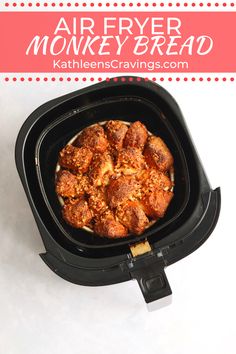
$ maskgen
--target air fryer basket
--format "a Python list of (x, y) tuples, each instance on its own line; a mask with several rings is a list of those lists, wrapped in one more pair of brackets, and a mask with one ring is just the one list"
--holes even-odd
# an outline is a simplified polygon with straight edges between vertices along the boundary
[[(40, 187), (46, 203), (54, 220), (65, 236), (80, 247), (98, 248), (113, 247), (116, 245), (125, 245), (148, 237), (152, 235), (156, 236), (163, 228), (172, 222), (174, 222), (184, 209), (189, 197), (189, 178), (187, 166), (184, 155), (177, 137), (161, 114), (159, 110), (148, 101), (133, 97), (119, 97), (108, 99), (96, 102), (87, 106), (80, 110), (73, 110), (59, 118), (51, 125), (44, 130), (40, 136), (38, 142), (36, 149), (37, 169)], [(72, 137), (80, 130), (87, 126), (97, 122), (112, 119), (123, 119), (130, 122), (134, 121), (138, 118), (146, 125), (149, 130), (163, 138), (167, 143), (174, 155), (176, 176), (175, 177), (175, 197), (169, 208), (168, 212), (163, 220), (155, 224), (140, 236), (135, 237), (131, 236), (125, 239), (117, 240), (98, 237), (92, 233), (82, 229), (76, 229), (68, 225), (61, 216), (61, 206), (55, 193), (54, 178), (55, 169), (59, 152)]]
[[(38, 108), (25, 122), (18, 136), (16, 147), (16, 162), (19, 173), (46, 248), (46, 253), (41, 255), (44, 260), (57, 274), (70, 281), (85, 285), (102, 285), (120, 282), (133, 278), (137, 279), (146, 301), (149, 302), (172, 293), (164, 272), (166, 266), (186, 256), (203, 243), (213, 229), (217, 221), (220, 207), (220, 191), (211, 189), (188, 132), (181, 113), (175, 101), (163, 88), (151, 82), (137, 81), (133, 78), (125, 78), (122, 80), (104, 82), (72, 93), (49, 102)], [(147, 126), (148, 130), (164, 139), (174, 155), (175, 167), (175, 195), (166, 215), (162, 221), (156, 223), (139, 236), (131, 236), (125, 239), (111, 240), (99, 237), (82, 229), (75, 229), (66, 224), (61, 216), (61, 207), (55, 192), (54, 182), (55, 170), (59, 151), (77, 132), (89, 125), (109, 119), (118, 119), (130, 122), (140, 120)], [(129, 250), (137, 244), (149, 245), (149, 250), (134, 257)]]

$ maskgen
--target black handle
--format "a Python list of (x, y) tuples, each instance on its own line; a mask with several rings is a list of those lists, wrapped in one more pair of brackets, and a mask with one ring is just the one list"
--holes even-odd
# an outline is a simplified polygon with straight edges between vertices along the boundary
[(149, 303), (167, 296), (172, 294), (170, 286), (164, 270), (163, 264), (153, 263), (155, 264), (150, 265), (146, 267), (134, 270), (130, 272), (133, 278), (135, 278), (138, 282), (146, 303)]

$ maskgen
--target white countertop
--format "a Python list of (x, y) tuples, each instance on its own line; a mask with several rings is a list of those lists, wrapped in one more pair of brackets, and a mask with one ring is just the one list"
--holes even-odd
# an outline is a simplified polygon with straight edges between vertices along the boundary
[(0, 354), (78, 354), (116, 354), (120, 353), (151, 354), (210, 354), (235, 353), (235, 343), (236, 329), (234, 319), (236, 315), (235, 254), (236, 239), (235, 230), (235, 151), (236, 134), (235, 129), (236, 110), (235, 105), (236, 83), (198, 83), (194, 82), (170, 83), (163, 84), (175, 97), (182, 110), (213, 188), (220, 185), (222, 189), (222, 209), (218, 225), (208, 241), (199, 249), (188, 257), (166, 269), (166, 273), (173, 292), (172, 305), (153, 312), (148, 312), (137, 283), (133, 281), (111, 286), (93, 288), (74, 285), (55, 275), (43, 262), (38, 255), (44, 248), (15, 167), (14, 158), (14, 146), (17, 133), (20, 127), (29, 114), (41, 104), (50, 99), (82, 87), (80, 83), (5, 83), (1, 81), (0, 86), (0, 146), (1, 150), (0, 167), (0, 233), (1, 237), (0, 250)]

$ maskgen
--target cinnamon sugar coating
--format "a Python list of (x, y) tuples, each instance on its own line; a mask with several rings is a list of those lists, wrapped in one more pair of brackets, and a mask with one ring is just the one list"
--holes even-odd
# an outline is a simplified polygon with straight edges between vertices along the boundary
[(173, 197), (173, 183), (170, 178), (170, 169), (173, 169), (173, 156), (164, 141), (159, 137), (149, 134), (144, 124), (137, 121), (128, 126), (124, 122), (116, 120), (106, 121), (104, 126), (97, 124), (85, 128), (77, 137), (74, 142), (64, 147), (59, 154), (58, 162), (61, 170), (57, 173), (55, 190), (58, 196), (63, 199), (62, 216), (69, 225), (76, 228), (90, 227), (97, 235), (114, 239), (126, 237), (131, 234), (140, 235), (155, 221), (164, 216)]
[(66, 168), (75, 172), (83, 173), (87, 172), (89, 166), (93, 156), (93, 154), (91, 150), (85, 147), (83, 147), (79, 148), (69, 144), (65, 148), (61, 150), (59, 157), (59, 162), (60, 166)]

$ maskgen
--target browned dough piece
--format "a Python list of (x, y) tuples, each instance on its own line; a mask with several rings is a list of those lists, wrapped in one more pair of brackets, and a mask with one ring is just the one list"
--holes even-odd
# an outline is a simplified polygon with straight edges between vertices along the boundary
[(111, 181), (107, 188), (107, 196), (108, 202), (110, 207), (113, 208), (117, 207), (119, 204), (123, 203), (128, 200), (133, 200), (137, 197), (139, 196), (140, 190), (140, 186), (136, 179), (131, 176), (122, 176), (118, 178)]
[(153, 168), (145, 170), (139, 177), (139, 180), (142, 185), (142, 193), (145, 195), (150, 192), (154, 191), (155, 189), (166, 190), (170, 190), (173, 186), (173, 185), (169, 177), (164, 173), (159, 171), (154, 168)]
[(147, 196), (146, 195), (142, 201), (144, 208), (145, 213), (149, 216), (155, 219), (164, 217), (164, 215), (173, 197), (173, 193), (169, 191), (159, 190), (155, 190), (149, 194)]
[(79, 148), (71, 145), (67, 145), (60, 153), (59, 158), (59, 163), (61, 167), (67, 168), (75, 172), (81, 173), (85, 173), (88, 169), (93, 156), (93, 154), (89, 148), (83, 147)]
[(150, 136), (145, 147), (144, 154), (145, 157), (147, 162), (150, 167), (154, 167), (163, 172), (164, 172), (170, 169), (174, 162), (173, 157), (170, 151), (164, 142), (160, 137), (152, 136)]
[(116, 220), (112, 212), (108, 211), (101, 215), (101, 216), (95, 223), (94, 230), (98, 235), (111, 238), (119, 238), (126, 237), (128, 233), (128, 230), (120, 222)]
[(142, 153), (139, 149), (135, 148), (128, 147), (128, 148), (120, 150), (118, 154), (117, 161), (115, 169), (116, 172), (121, 174), (128, 175), (136, 174), (146, 167), (146, 164), (145, 159)]
[(107, 137), (111, 147), (116, 150), (119, 151), (121, 148), (122, 150), (123, 142), (124, 138), (128, 129), (127, 125), (120, 121), (116, 120), (111, 120), (107, 122), (105, 126), (105, 131), (107, 135)]
[(93, 212), (93, 213), (95, 216), (100, 215), (105, 211), (109, 208), (108, 207), (105, 189), (103, 188), (98, 188), (94, 190), (94, 191), (90, 196), (88, 200), (89, 207)]
[(67, 170), (62, 170), (57, 174), (56, 189), (56, 193), (61, 196), (67, 198), (72, 198), (80, 196), (80, 192), (79, 194), (77, 189), (78, 183), (78, 181), (77, 176), (73, 174)]
[(107, 151), (102, 154), (95, 154), (90, 167), (89, 173), (89, 177), (92, 185), (96, 187), (98, 186), (107, 185), (109, 181), (110, 176), (113, 174), (113, 161), (110, 154)]
[(125, 146), (123, 147), (133, 147), (143, 150), (145, 144), (148, 137), (148, 132), (146, 128), (140, 121), (135, 121), (137, 122), (132, 123), (129, 128), (126, 134), (123, 145)]
[(131, 233), (137, 234), (141, 234), (145, 229), (149, 223), (149, 221), (144, 212), (139, 202), (135, 201), (128, 201), (125, 205), (121, 205), (117, 208), (116, 215), (121, 223), (129, 229)]
[(90, 210), (86, 201), (82, 199), (77, 199), (79, 200), (72, 200), (64, 205), (62, 211), (64, 220), (69, 224), (74, 227), (77, 228), (81, 228), (89, 224), (93, 216), (91, 211)]
[(108, 142), (106, 137), (104, 131), (103, 127), (98, 124), (93, 125), (93, 126), (85, 128), (82, 132), (77, 138), (73, 144), (76, 146), (81, 146), (86, 147), (91, 149), (95, 152), (99, 152), (102, 153), (106, 150), (108, 146)]

